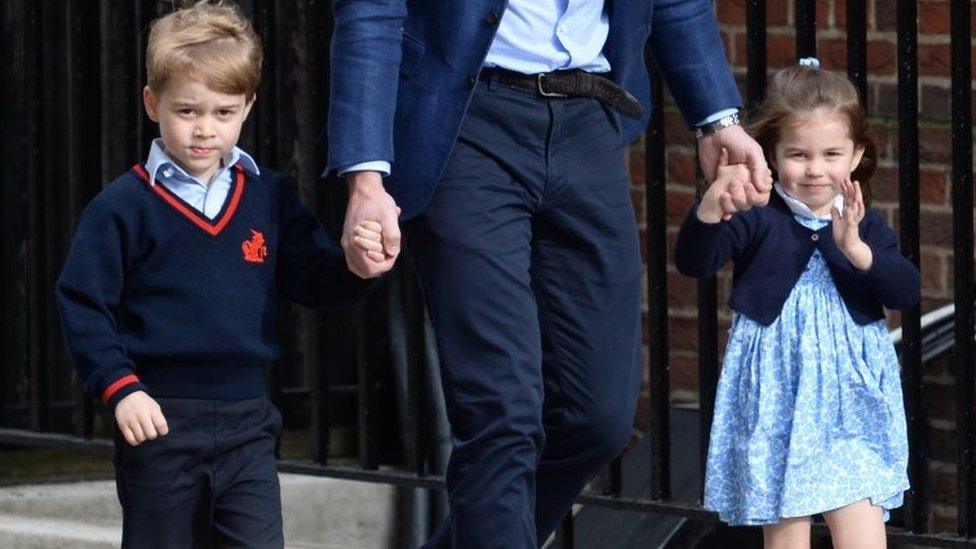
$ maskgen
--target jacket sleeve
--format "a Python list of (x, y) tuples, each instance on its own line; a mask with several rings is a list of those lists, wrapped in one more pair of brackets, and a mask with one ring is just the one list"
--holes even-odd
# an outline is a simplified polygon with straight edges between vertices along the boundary
[(331, 92), (327, 127), (328, 143), (328, 173), (336, 168), (369, 161), (394, 162), (393, 145), (393, 124), (396, 104), (403, 24), (407, 13), (404, 0), (333, 0), (334, 29), (331, 45)]
[(334, 308), (353, 305), (373, 287), (374, 281), (363, 279), (349, 271), (341, 247), (331, 239), (316, 215), (299, 201), (292, 182), (282, 175), (269, 173), (267, 178), (276, 177), (280, 203), (280, 223), (276, 272), (276, 285), (279, 293), (283, 298), (305, 306), (319, 308)]
[(112, 410), (126, 396), (136, 391), (147, 390), (134, 373), (135, 367), (117, 333), (117, 318), (124, 281), (125, 261), (131, 243), (122, 213), (125, 208), (114, 208), (105, 200), (96, 197), (83, 212), (63, 268), (54, 289), (64, 337), (78, 373), (90, 394), (100, 399)]
[(759, 231), (759, 217), (757, 209), (737, 213), (729, 220), (716, 223), (705, 223), (698, 219), (697, 212), (700, 203), (696, 203), (688, 214), (679, 231), (674, 247), (674, 262), (677, 270), (686, 276), (700, 278), (715, 274), (730, 260), (737, 258), (749, 248), (755, 240)]
[(916, 304), (920, 298), (920, 274), (918, 269), (902, 255), (898, 248), (898, 240), (895, 233), (874, 209), (869, 209), (862, 238), (871, 249), (873, 258), (872, 264), (869, 270), (860, 274), (864, 277), (868, 289), (884, 307), (891, 309), (907, 309)]
[(742, 101), (727, 61), (710, 0), (656, 0), (653, 7), (652, 24), (649, 41), (656, 62), (687, 123), (692, 125), (721, 110), (740, 107)]

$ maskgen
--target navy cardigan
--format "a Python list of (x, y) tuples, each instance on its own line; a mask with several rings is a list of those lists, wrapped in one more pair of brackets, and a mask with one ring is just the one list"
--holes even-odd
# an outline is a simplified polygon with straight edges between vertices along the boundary
[(835, 284), (853, 319), (861, 325), (884, 318), (883, 308), (905, 309), (914, 305), (920, 297), (920, 277), (918, 269), (899, 253), (895, 234), (876, 209), (868, 208), (859, 227), (860, 236), (873, 252), (873, 264), (867, 272), (856, 269), (835, 244), (830, 223), (816, 232), (798, 223), (782, 198), (772, 192), (769, 205), (734, 214), (730, 220), (711, 224), (700, 221), (697, 216), (698, 203), (691, 209), (679, 232), (674, 251), (674, 262), (680, 273), (693, 277), (705, 277), (716, 273), (730, 259), (734, 261), (732, 293), (728, 304), (734, 310), (768, 326), (775, 320), (815, 249), (820, 250), (828, 265)]

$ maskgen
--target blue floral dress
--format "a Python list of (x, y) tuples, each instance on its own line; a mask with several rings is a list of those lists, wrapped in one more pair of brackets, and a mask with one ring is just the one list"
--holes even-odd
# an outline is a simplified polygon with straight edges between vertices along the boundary
[[(766, 327), (740, 313), (734, 316), (717, 392), (707, 463), (704, 508), (718, 512), (722, 521), (734, 525), (774, 524), (782, 518), (804, 516), (835, 509), (865, 499), (883, 508), (886, 521), (889, 509), (901, 506), (904, 491), (909, 487), (907, 476), (908, 448), (898, 360), (883, 319), (861, 327), (852, 319), (833, 282), (826, 262), (816, 250), (784, 305), (780, 316)], [(814, 230), (823, 227), (828, 221), (796, 214), (797, 221)]]

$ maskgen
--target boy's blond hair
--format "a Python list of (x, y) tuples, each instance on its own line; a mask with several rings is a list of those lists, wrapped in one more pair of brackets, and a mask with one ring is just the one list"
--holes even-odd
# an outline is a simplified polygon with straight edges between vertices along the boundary
[(254, 98), (260, 79), (262, 52), (260, 41), (250, 22), (237, 7), (221, 1), (214, 3), (204, 0), (155, 20), (151, 26), (148, 40), (146, 61), (148, 86), (155, 93), (160, 93), (170, 79), (175, 77), (197, 79), (215, 91), (231, 95), (244, 94), (248, 102)]

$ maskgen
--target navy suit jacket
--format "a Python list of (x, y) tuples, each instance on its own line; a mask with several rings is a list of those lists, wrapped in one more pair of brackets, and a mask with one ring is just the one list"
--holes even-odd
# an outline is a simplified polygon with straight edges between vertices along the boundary
[[(333, 13), (335, 27), (331, 48), (331, 92), (328, 126), (328, 171), (366, 161), (383, 160), (391, 162), (392, 172), (384, 183), (408, 219), (422, 212), (435, 187), (456, 139), (477, 78), (508, 0), (334, 0)], [(730, 72), (709, 0), (606, 0), (609, 16), (609, 33), (604, 52), (612, 68), (610, 77), (642, 102), (646, 113), (640, 120), (621, 117), (622, 145), (635, 140), (645, 128), (650, 114), (650, 86), (644, 59), (645, 44), (649, 42), (653, 56), (687, 122), (692, 123), (723, 109), (741, 106), (741, 99)]]

